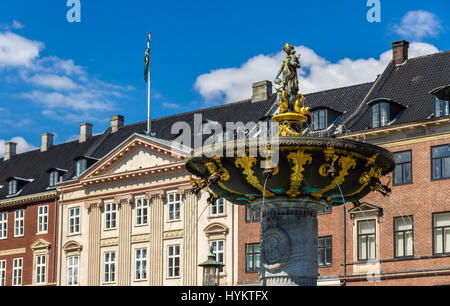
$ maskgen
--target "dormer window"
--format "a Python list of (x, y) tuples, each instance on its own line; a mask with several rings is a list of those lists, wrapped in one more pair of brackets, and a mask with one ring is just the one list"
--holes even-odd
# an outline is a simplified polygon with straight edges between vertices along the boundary
[(402, 105), (397, 103), (390, 99), (384, 98), (380, 98), (371, 101), (367, 103), (371, 109), (371, 128), (377, 128), (387, 126), (389, 125), (401, 115), (406, 108)]
[(434, 113), (436, 118), (442, 117), (449, 116), (450, 112), (449, 108), (450, 92), (450, 85), (445, 85), (447, 86), (441, 86), (430, 91), (429, 93), (433, 95), (434, 97), (434, 101), (433, 105)]
[(435, 97), (434, 102), (434, 109), (435, 117), (437, 118), (447, 116), (449, 115), (449, 101), (447, 100), (442, 100), (437, 97)]
[(49, 187), (53, 187), (57, 185), (58, 183), (62, 181), (63, 174), (67, 172), (66, 170), (58, 169), (50, 169), (46, 172), (49, 173)]
[(320, 108), (322, 109), (317, 109), (312, 111), (311, 113), (312, 117), (312, 127), (313, 131), (318, 131), (327, 129), (334, 124), (341, 114), (341, 113), (338, 112), (330, 109)]
[(7, 180), (8, 184), (8, 196), (14, 196), (20, 193), (25, 186), (33, 180), (29, 179), (25, 179), (16, 177), (12, 177)]
[(13, 179), (14, 180), (9, 181), (8, 186), (8, 195), (13, 195), (17, 193), (17, 180)]
[(78, 177), (84, 172), (86, 171), (87, 167), (87, 159), (83, 158), (79, 159), (76, 162), (75, 176)]

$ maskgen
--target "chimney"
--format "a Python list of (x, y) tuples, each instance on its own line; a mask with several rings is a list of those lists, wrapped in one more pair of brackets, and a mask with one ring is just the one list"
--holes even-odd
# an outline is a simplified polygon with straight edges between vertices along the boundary
[(111, 133), (116, 133), (120, 128), (124, 126), (124, 117), (120, 115), (115, 115), (111, 117)]
[(54, 134), (48, 133), (43, 133), (42, 136), (41, 148), (41, 152), (46, 152), (49, 148), (53, 146), (53, 144)]
[(259, 102), (267, 100), (272, 93), (272, 84), (271, 82), (266, 80), (267, 81), (263, 81), (259, 82), (253, 84), (253, 95), (251, 101), (253, 103)]
[(16, 151), (17, 143), (12, 142), (9, 142), (5, 143), (5, 148), (4, 161), (10, 160), (10, 159), (16, 155)]
[(397, 41), (392, 43), (393, 51), (393, 59), (396, 65), (398, 65), (403, 64), (407, 59), (408, 61), (408, 56), (409, 42), (408, 42), (404, 40), (400, 40), (402, 41)]
[(92, 129), (93, 125), (89, 123), (82, 123), (80, 126), (80, 135), (79, 142), (82, 143), (86, 142), (92, 135)]

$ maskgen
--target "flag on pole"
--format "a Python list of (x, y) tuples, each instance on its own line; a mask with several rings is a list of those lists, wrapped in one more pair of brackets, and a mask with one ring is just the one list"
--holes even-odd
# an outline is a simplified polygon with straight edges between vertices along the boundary
[(148, 40), (147, 49), (145, 55), (145, 74), (144, 79), (145, 77), (145, 82), (148, 82), (148, 74), (150, 63), (151, 44), (151, 33), (149, 33)]

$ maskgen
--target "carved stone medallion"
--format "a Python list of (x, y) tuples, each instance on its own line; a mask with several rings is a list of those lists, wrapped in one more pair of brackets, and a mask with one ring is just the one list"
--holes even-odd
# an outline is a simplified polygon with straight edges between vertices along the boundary
[(279, 270), (285, 266), (289, 259), (291, 254), (291, 243), (289, 238), (287, 234), (282, 230), (278, 228), (272, 228), (267, 230), (263, 237), (262, 249), (264, 262), (264, 267), (267, 271), (272, 272)]

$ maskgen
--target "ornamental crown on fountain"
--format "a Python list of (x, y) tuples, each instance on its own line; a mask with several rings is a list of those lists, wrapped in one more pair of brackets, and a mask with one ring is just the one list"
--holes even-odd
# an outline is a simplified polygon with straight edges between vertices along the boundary
[(272, 119), (274, 122), (278, 122), (280, 126), (279, 131), (279, 136), (301, 136), (302, 134), (301, 130), (303, 123), (307, 121), (307, 117), (310, 108), (303, 105), (305, 97), (299, 93), (299, 84), (297, 70), (301, 68), (300, 61), (300, 55), (296, 57), (296, 52), (294, 48), (291, 44), (286, 44), (282, 50), (287, 54), (278, 72), (274, 81), (277, 94), (277, 100), (279, 104), (280, 110)]

